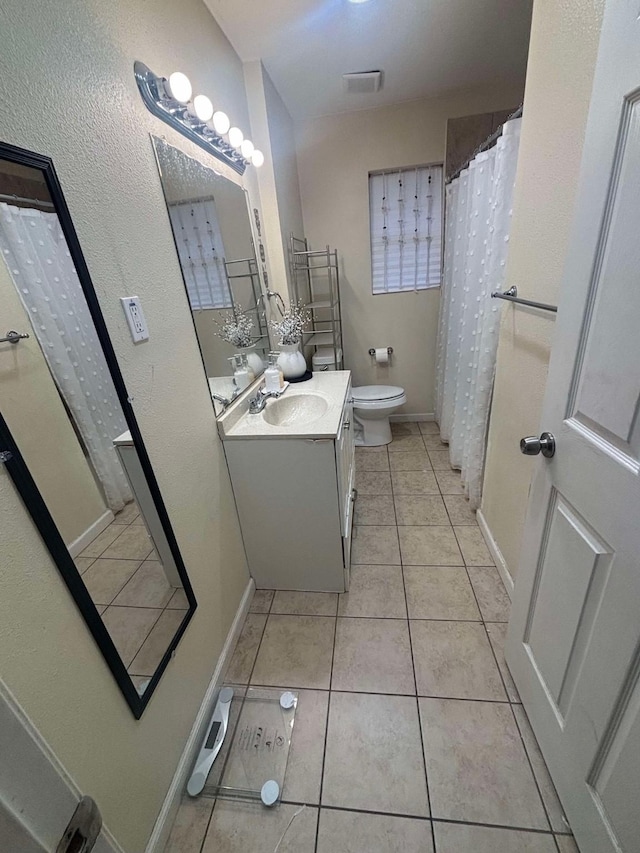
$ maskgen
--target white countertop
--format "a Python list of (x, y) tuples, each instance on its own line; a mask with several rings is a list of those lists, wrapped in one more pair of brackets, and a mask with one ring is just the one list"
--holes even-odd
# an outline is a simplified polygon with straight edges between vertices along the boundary
[(287, 395), (310, 393), (317, 394), (325, 398), (328, 404), (327, 411), (320, 417), (307, 424), (296, 424), (287, 426), (270, 424), (262, 417), (274, 400), (268, 400), (262, 413), (248, 414), (249, 395), (238, 401), (217, 420), (220, 437), (224, 440), (282, 438), (309, 438), (328, 439), (336, 437), (340, 428), (342, 412), (351, 377), (350, 371), (326, 371), (314, 373), (310, 380), (300, 383), (291, 383), (280, 399), (285, 399)]
[(113, 444), (116, 446), (133, 446), (134, 443), (131, 434), (129, 430), (119, 436), (113, 439)]

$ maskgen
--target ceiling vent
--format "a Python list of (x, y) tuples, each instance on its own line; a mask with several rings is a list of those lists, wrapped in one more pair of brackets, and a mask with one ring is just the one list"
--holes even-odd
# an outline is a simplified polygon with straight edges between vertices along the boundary
[(379, 70), (343, 74), (342, 76), (344, 83), (345, 92), (351, 94), (365, 94), (378, 92), (382, 88), (383, 78), (383, 73)]

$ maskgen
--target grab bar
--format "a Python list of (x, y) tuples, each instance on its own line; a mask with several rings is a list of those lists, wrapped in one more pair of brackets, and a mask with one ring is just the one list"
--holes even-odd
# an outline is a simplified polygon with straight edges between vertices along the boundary
[(557, 306), (545, 303), (538, 302), (518, 297), (517, 292), (517, 288), (515, 285), (504, 292), (495, 292), (491, 293), (491, 297), (500, 299), (552, 312), (557, 314)]

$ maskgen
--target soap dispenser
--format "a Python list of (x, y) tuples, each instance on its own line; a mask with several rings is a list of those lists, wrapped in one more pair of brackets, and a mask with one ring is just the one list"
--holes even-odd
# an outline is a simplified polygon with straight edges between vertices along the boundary
[(268, 366), (264, 372), (265, 382), (265, 391), (270, 392), (277, 393), (281, 391), (283, 386), (283, 380), (282, 375), (275, 362), (275, 353), (268, 353)]
[(282, 369), (278, 361), (279, 354), (281, 353), (277, 351), (273, 351), (269, 353), (269, 357), (274, 359), (274, 365), (278, 371), (280, 376), (279, 383), (280, 389), (284, 388), (284, 374)]
[(241, 391), (248, 387), (251, 383), (250, 374), (243, 364), (241, 356), (237, 354), (228, 359), (232, 365), (234, 380), (239, 390)]
[(241, 353), (242, 366), (246, 370), (249, 377), (249, 381), (250, 383), (254, 381), (256, 377), (255, 372), (249, 362), (247, 353)]

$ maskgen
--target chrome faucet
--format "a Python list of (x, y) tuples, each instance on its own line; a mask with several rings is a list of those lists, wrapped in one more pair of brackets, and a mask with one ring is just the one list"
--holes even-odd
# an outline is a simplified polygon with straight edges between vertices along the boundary
[(260, 413), (266, 406), (267, 400), (270, 398), (279, 398), (284, 393), (284, 389), (277, 391), (266, 391), (263, 385), (258, 391), (254, 397), (250, 398), (249, 403), (249, 414), (255, 414)]
[(225, 407), (229, 405), (232, 401), (225, 397), (220, 395), (210, 391), (212, 399), (217, 401), (221, 403)]

